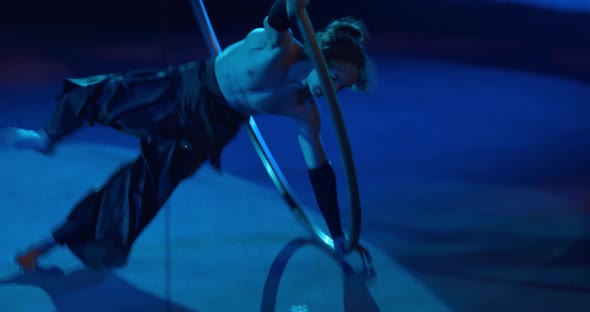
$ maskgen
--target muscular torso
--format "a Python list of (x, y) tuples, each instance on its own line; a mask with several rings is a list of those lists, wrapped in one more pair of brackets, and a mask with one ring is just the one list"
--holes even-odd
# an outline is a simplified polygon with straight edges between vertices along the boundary
[(294, 41), (287, 42), (279, 48), (270, 46), (267, 42), (263, 28), (253, 30), (245, 39), (228, 47), (217, 57), (215, 69), (218, 82), (221, 91), (229, 104), (237, 110), (250, 115), (265, 113), (284, 115), (295, 117), (304, 113), (308, 110), (305, 104), (306, 100), (300, 95), (307, 92), (306, 88), (301, 82), (311, 70), (311, 63), (307, 61), (301, 61), (302, 50), (301, 45)]
[(316, 168), (328, 162), (319, 137), (320, 121), (319, 113), (314, 100), (305, 81), (312, 69), (312, 64), (304, 55), (302, 45), (294, 39), (290, 31), (278, 32), (271, 28), (266, 19), (263, 28), (256, 29), (249, 33), (245, 39), (230, 46), (216, 58), (215, 74), (221, 91), (229, 105), (241, 112), (248, 115), (254, 115), (264, 113), (287, 116), (297, 120), (299, 128), (298, 141), (308, 168)]

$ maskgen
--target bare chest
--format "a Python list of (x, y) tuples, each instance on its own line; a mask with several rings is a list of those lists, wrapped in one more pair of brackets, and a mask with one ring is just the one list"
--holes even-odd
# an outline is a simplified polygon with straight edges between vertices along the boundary
[(304, 73), (300, 66), (293, 65), (288, 55), (279, 51), (255, 49), (239, 43), (229, 47), (216, 60), (216, 75), (221, 90), (229, 104), (238, 110), (251, 115), (262, 113), (284, 114), (301, 104), (300, 95), (303, 88), (301, 81), (304, 77)]

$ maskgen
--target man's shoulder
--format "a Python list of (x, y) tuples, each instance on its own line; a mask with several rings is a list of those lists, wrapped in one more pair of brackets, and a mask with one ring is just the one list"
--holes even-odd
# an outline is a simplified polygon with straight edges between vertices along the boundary
[(294, 42), (294, 38), (291, 29), (284, 30), (280, 31), (275, 29), (271, 26), (270, 26), (268, 22), (268, 17), (264, 21), (264, 27), (262, 32), (264, 39), (269, 46), (273, 48), (283, 49), (290, 50)]

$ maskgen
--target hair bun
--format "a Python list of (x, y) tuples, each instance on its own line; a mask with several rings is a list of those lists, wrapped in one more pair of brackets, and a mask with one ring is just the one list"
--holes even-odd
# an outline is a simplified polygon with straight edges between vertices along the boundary
[(365, 24), (361, 21), (355, 19), (351, 17), (345, 17), (332, 21), (327, 28), (327, 32), (331, 33), (337, 37), (342, 36), (346, 36), (350, 37), (355, 40), (362, 43), (366, 39), (367, 35), (367, 29)]

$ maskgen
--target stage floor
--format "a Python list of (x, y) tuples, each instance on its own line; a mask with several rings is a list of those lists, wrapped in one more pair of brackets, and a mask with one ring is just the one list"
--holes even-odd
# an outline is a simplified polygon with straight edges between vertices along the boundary
[[(101, 184), (113, 170), (136, 155), (135, 142), (104, 128), (86, 129), (61, 145), (54, 156), (46, 157), (32, 152), (0, 149), (0, 311), (434, 311), (586, 311), (590, 305), (590, 109), (590, 85), (554, 77), (421, 59), (390, 58), (376, 60), (379, 79), (375, 88), (364, 95), (346, 91), (339, 96), (357, 167), (364, 212), (362, 239), (372, 253), (377, 276), (369, 280), (361, 275), (345, 275), (331, 256), (307, 241), (308, 236), (270, 183), (246, 136), (242, 132), (223, 154), (224, 175), (214, 174), (206, 167), (181, 185), (164, 209), (137, 242), (127, 267), (108, 273), (87, 271), (66, 249), (58, 249), (42, 260), (43, 271), (23, 275), (9, 262), (12, 254), (45, 235), (64, 218), (74, 203), (92, 187)], [(262, 117), (259, 126), (312, 219), (318, 220), (302, 159), (297, 150), (294, 126), (283, 121)], [(51, 110), (57, 90), (54, 80), (32, 92), (17, 88), (2, 90), (0, 126), (38, 126)], [(333, 131), (328, 123), (324, 127), (325, 145), (337, 171), (344, 214), (348, 215), (344, 180)], [(351, 266), (359, 268), (358, 258), (354, 254), (347, 258)]]

